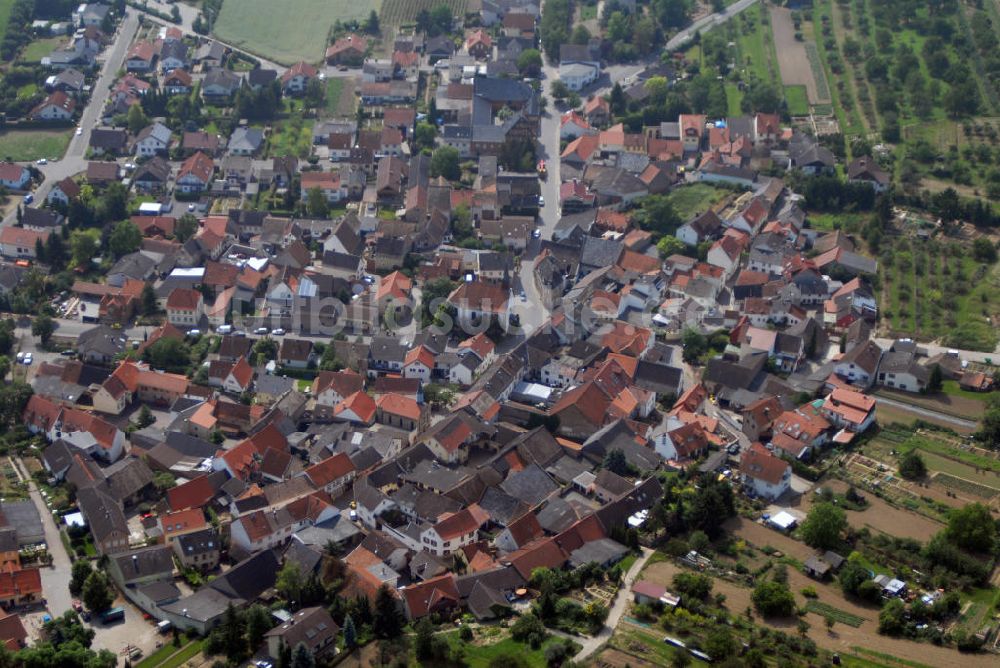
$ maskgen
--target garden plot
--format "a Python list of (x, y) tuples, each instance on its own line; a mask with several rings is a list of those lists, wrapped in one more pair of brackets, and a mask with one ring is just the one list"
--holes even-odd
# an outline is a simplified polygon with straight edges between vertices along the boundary
[(791, 11), (787, 8), (771, 6), (770, 12), (773, 35), (783, 86), (805, 86), (810, 104), (830, 104), (831, 99), (829, 90), (815, 43), (797, 40), (795, 27), (792, 20)]

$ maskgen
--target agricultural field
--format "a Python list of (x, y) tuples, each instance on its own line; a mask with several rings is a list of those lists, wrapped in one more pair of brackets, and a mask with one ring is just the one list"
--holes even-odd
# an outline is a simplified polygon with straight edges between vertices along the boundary
[(214, 34), (222, 40), (265, 58), (287, 66), (301, 60), (317, 62), (323, 57), (330, 28), (335, 20), (365, 19), (372, 10), (380, 10), (380, 0), (226, 0), (214, 27)]
[(848, 625), (855, 628), (860, 627), (865, 620), (864, 618), (838, 609), (828, 604), (814, 600), (809, 600), (805, 606), (806, 610), (825, 618), (833, 619), (835, 622)]
[(797, 30), (793, 18), (793, 13), (787, 8), (772, 6), (770, 12), (774, 41), (783, 85), (787, 87), (804, 86), (809, 104), (829, 104), (830, 100), (829, 91), (824, 74), (820, 65), (815, 43), (806, 40), (801, 32)]
[(464, 15), (468, 4), (468, 0), (382, 0), (381, 4), (380, 21), (384, 29), (391, 26), (397, 27), (414, 23), (418, 14), (424, 10), (429, 11), (441, 5), (446, 5), (451, 9), (454, 16), (459, 17)]
[(941, 338), (945, 345), (966, 349), (990, 351), (997, 345), (996, 319), (1000, 314), (1000, 277), (997, 264), (990, 266), (976, 262), (966, 248), (956, 243), (947, 243), (932, 239), (925, 241), (903, 236), (884, 244), (879, 260), (882, 314), (892, 332), (924, 340)]
[(73, 130), (23, 130), (7, 132), (0, 134), (0, 158), (9, 161), (34, 161), (43, 157), (49, 159), (63, 155), (73, 134)]

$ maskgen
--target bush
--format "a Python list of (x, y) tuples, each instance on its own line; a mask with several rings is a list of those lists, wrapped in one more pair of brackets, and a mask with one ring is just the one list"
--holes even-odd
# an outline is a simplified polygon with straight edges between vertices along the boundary
[(459, 637), (464, 641), (471, 641), (473, 638), (473, 631), (471, 627), (467, 625), (463, 625), (459, 632)]
[(544, 642), (548, 635), (542, 622), (538, 617), (530, 613), (520, 616), (511, 627), (511, 637), (516, 641), (528, 644), (536, 650)]

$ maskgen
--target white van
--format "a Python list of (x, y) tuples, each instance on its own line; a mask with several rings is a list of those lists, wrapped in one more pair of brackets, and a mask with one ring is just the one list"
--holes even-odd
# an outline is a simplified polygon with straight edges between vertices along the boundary
[(162, 634), (169, 632), (172, 628), (172, 622), (168, 620), (164, 620), (157, 623), (156, 627), (158, 632)]
[(222, 334), (230, 334), (233, 330), (233, 325), (225, 324), (220, 326), (216, 328), (217, 333)]

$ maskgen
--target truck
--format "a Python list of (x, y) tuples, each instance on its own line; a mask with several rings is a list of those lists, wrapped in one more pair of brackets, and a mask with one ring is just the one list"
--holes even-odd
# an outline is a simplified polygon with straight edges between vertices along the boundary
[(124, 620), (125, 616), (125, 608), (122, 606), (118, 606), (108, 610), (101, 615), (102, 622), (106, 624), (115, 621)]

